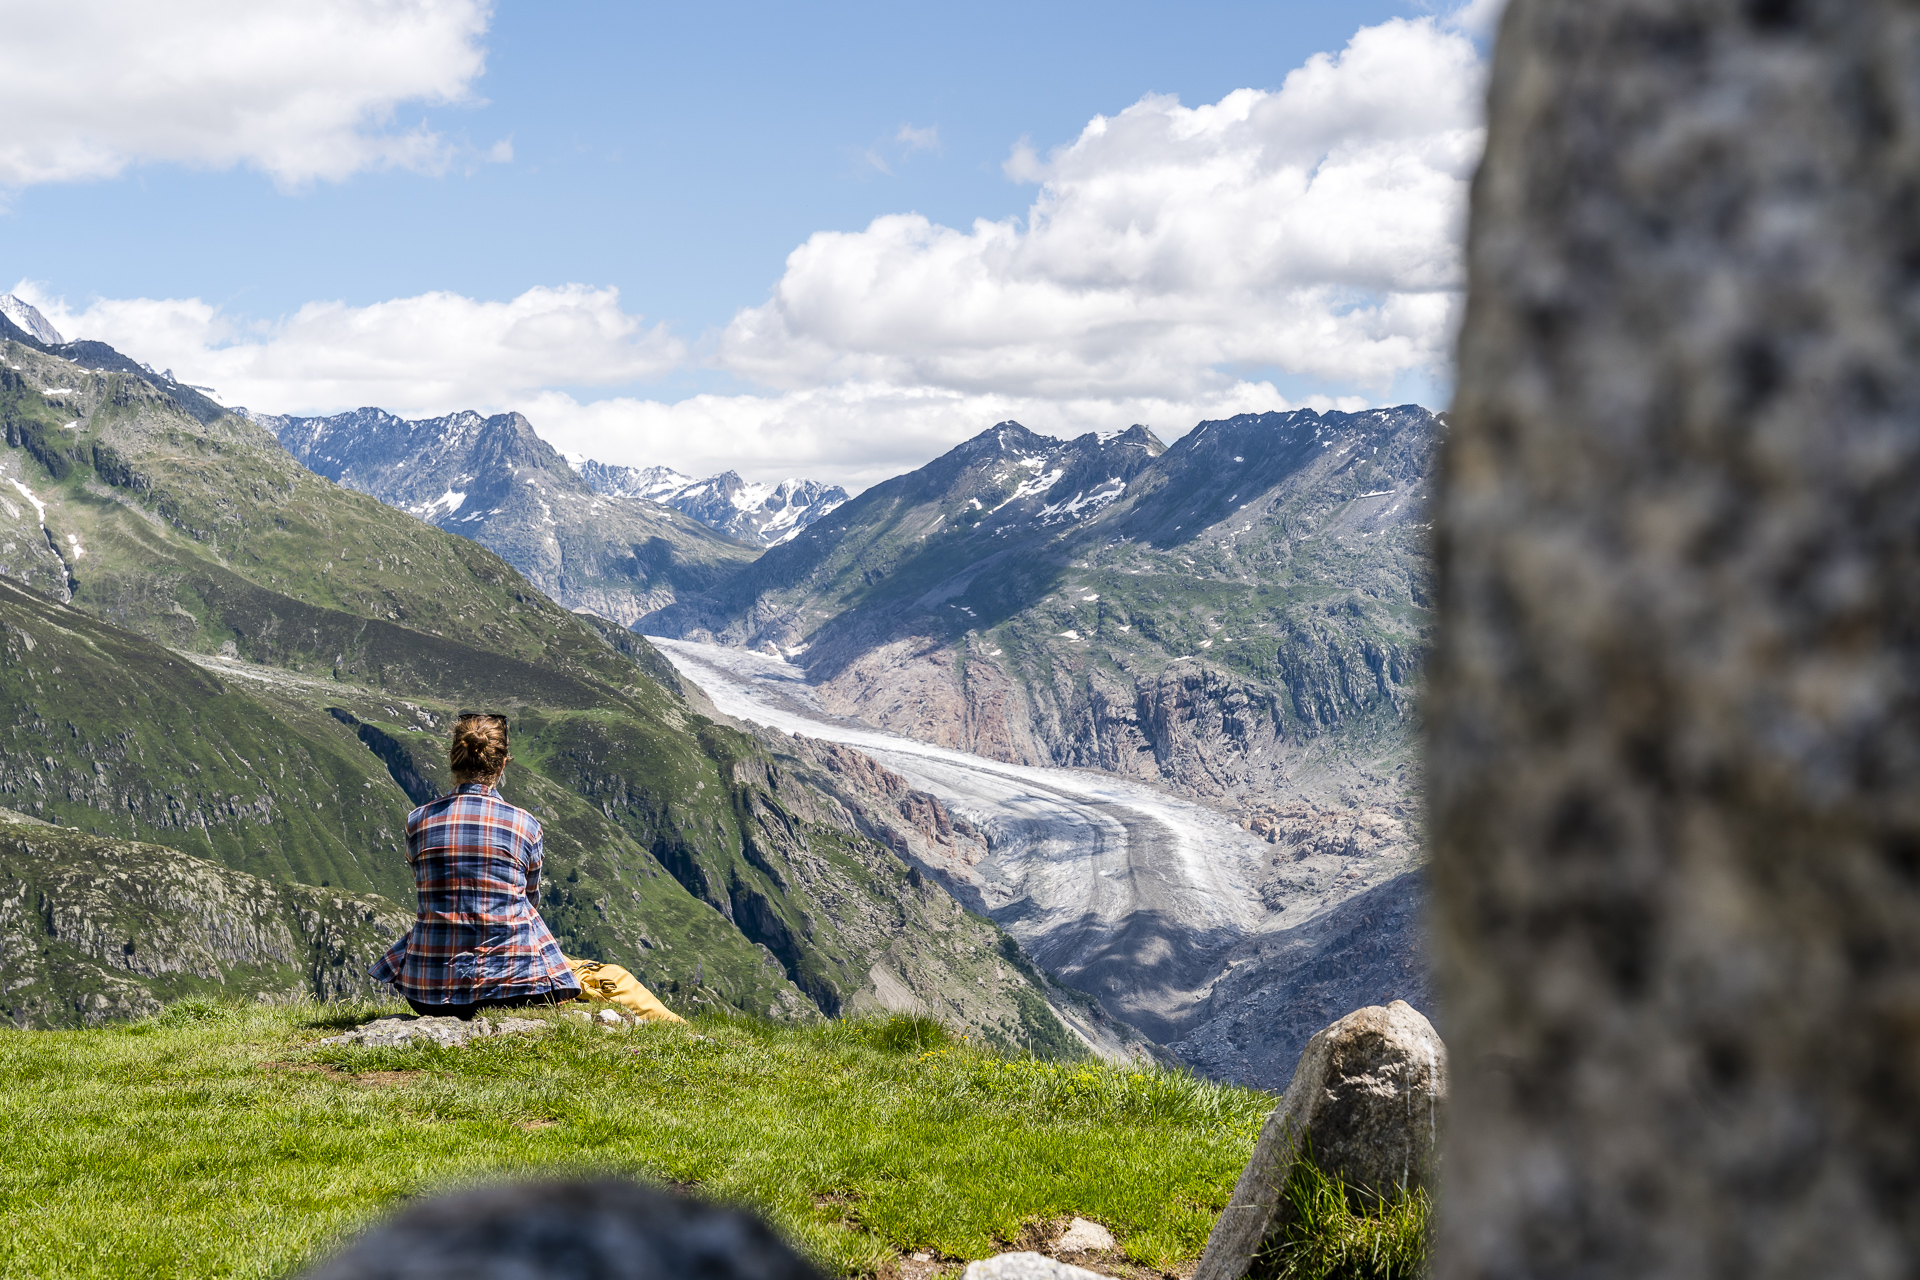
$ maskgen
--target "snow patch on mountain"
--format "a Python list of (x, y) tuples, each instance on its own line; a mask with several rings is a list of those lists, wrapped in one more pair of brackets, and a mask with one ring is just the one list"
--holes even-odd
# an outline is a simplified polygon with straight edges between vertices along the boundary
[(788, 541), (812, 523), (846, 502), (849, 496), (842, 488), (796, 477), (775, 482), (747, 482), (734, 471), (698, 480), (663, 466), (637, 468), (600, 463), (580, 455), (567, 455), (567, 460), (596, 493), (643, 498), (666, 505), (739, 540), (770, 547)]

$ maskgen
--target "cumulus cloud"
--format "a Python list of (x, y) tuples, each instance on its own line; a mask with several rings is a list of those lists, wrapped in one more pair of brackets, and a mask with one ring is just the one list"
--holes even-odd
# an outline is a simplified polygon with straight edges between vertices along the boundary
[[(612, 288), (536, 288), (505, 304), (436, 293), (362, 307), (320, 302), (265, 324), (238, 321), (199, 301), (99, 301), (77, 309), (21, 286), (65, 333), (97, 338), (260, 410), (313, 413), (372, 404), (410, 415), (521, 408), (553, 443), (615, 463), (665, 463), (700, 475), (729, 467), (759, 477), (802, 473), (857, 488), (920, 463), (1005, 417), (1057, 436), (1145, 422), (1170, 439), (1203, 419), (1296, 406), (1361, 408), (1410, 383), (1444, 387), (1461, 287), (1461, 235), (1468, 178), (1481, 150), (1482, 64), (1469, 27), (1490, 20), (1496, 0), (1445, 17), (1394, 21), (1359, 31), (1342, 52), (1312, 57), (1273, 91), (1241, 90), (1193, 108), (1157, 95), (1090, 122), (1075, 141), (1044, 154), (1023, 144), (1006, 161), (1008, 176), (1039, 188), (1025, 217), (949, 229), (916, 214), (886, 215), (858, 232), (819, 232), (792, 252), (770, 296), (694, 347), (624, 311)], [(703, 366), (749, 384), (746, 393), (675, 398), (647, 392), (647, 382)], [(934, 128), (906, 126), (882, 141), (896, 158), (939, 147)]]
[(1172, 439), (1202, 420), (1297, 407), (1354, 410), (1367, 406), (1365, 398), (1314, 396), (1295, 403), (1266, 383), (1242, 382), (1194, 400), (1096, 397), (1062, 399), (991, 393), (966, 393), (946, 388), (848, 382), (772, 395), (699, 395), (673, 402), (618, 396), (584, 403), (558, 391), (533, 398), (523, 407), (544, 437), (563, 450), (630, 465), (665, 464), (698, 476), (733, 468), (755, 479), (801, 475), (838, 484), (854, 491), (920, 465), (996, 422), (1012, 418), (1044, 434), (1070, 437), (1090, 431), (1108, 433), (1140, 421)]
[(371, 404), (407, 415), (436, 414), (463, 407), (510, 408), (550, 387), (619, 385), (656, 379), (686, 362), (686, 348), (664, 328), (621, 310), (617, 289), (576, 285), (532, 288), (508, 302), (479, 301), (448, 293), (432, 293), (356, 307), (337, 302), (311, 302), (286, 318), (258, 323), (235, 321), (202, 300), (99, 300), (78, 309), (27, 281), (13, 291), (39, 308), (66, 336), (98, 340), (197, 384), (211, 384), (225, 402), (273, 412), (331, 411)]
[(849, 382), (1058, 399), (1144, 397), (1183, 400), (1215, 394), (1238, 381), (1234, 370), (1262, 366), (1351, 388), (1382, 391), (1407, 372), (1439, 373), (1446, 363), (1461, 282), (1460, 237), (1467, 183), (1482, 146), (1480, 57), (1468, 36), (1427, 17), (1363, 28), (1339, 55), (1317, 54), (1273, 92), (1238, 90), (1217, 103), (1188, 108), (1172, 97), (1150, 96), (1112, 117), (1096, 117), (1075, 141), (1043, 157), (1022, 145), (1005, 164), (1009, 176), (1041, 186), (1027, 217), (952, 229), (913, 213), (881, 217), (859, 232), (819, 232), (792, 253), (768, 303), (741, 312), (726, 329), (717, 358), (722, 367), (770, 386), (790, 390)]
[(443, 169), (455, 152), (450, 143), (423, 125), (394, 128), (395, 111), (402, 103), (465, 103), (484, 66), (483, 37), (491, 14), (487, 0), (304, 0), (298, 4), (262, 4), (255, 0), (173, 0), (165, 4), (128, 4), (114, 0), (63, 0), (62, 4), (5, 3), (6, 36), (0, 43), (0, 117), (9, 123), (0, 144), (0, 188), (109, 177), (142, 162), (172, 162), (212, 168), (251, 166), (288, 185), (340, 178), (370, 168)]

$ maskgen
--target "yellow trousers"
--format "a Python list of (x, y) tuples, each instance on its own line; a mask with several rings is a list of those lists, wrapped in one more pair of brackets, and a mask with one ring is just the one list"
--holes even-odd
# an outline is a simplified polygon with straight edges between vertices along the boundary
[(652, 1021), (685, 1022), (682, 1018), (669, 1009), (625, 968), (616, 965), (586, 960), (567, 959), (567, 963), (574, 973), (586, 997), (616, 1004), (642, 1019)]

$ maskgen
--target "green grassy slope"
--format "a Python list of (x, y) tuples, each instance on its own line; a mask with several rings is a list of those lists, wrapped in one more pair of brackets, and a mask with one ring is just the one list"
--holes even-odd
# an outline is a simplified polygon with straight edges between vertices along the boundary
[(323, 712), (297, 703), (272, 705), (211, 675), (184, 657), (0, 578), (0, 802), (32, 816), (102, 835), (152, 840), (274, 880), (308, 882), (403, 898), (413, 885), (399, 843), (408, 806), (380, 762)]
[(702, 1195), (750, 1204), (833, 1273), (895, 1275), (902, 1254), (925, 1249), (953, 1262), (993, 1254), (1072, 1214), (1106, 1223), (1131, 1264), (1176, 1273), (1192, 1265), (1250, 1150), (1270, 1096), (1154, 1071), (1001, 1059), (965, 1045), (928, 1042), (924, 1025), (838, 1023), (805, 1030), (703, 1018), (692, 1025), (605, 1032), (563, 1020), (544, 1034), (494, 1037), (460, 1049), (320, 1047), (314, 1043), (345, 1019), (307, 1009), (185, 1004), (133, 1026), (73, 1033), (0, 1032), (0, 1145), (14, 1154), (0, 1166), (0, 1273), (12, 1276), (283, 1276), (409, 1197), (483, 1178), (604, 1171), (690, 1187)]
[(279, 999), (369, 997), (378, 994), (364, 971), (411, 919), (411, 911), (377, 895), (281, 883), (235, 871), (158, 845), (128, 842), (55, 827), (0, 809), (0, 1016), (18, 1026), (75, 1027), (157, 1013), (163, 1003), (189, 996), (259, 996)]
[[(460, 708), (506, 711), (513, 718), (520, 763), (508, 779), (507, 796), (538, 811), (550, 834), (549, 911), (571, 953), (618, 961), (689, 1007), (720, 1001), (759, 1015), (804, 1019), (857, 998), (871, 963), (900, 934), (939, 938), (952, 930), (939, 903), (903, 890), (908, 870), (891, 853), (847, 828), (830, 806), (753, 743), (691, 714), (666, 666), (642, 640), (555, 606), (492, 552), (312, 475), (259, 426), (231, 416), (193, 417), (149, 381), (128, 372), (92, 372), (17, 343), (5, 344), (0, 410), (11, 444), (0, 452), (0, 491), (32, 496), (0, 539), (56, 549), (64, 584), (35, 581), (73, 606), (15, 590), (0, 595), (0, 622), (49, 641), (0, 674), (0, 726), (13, 726), (15, 751), (0, 775), (14, 806), (67, 825), (170, 844), (261, 875), (408, 896), (400, 835), (412, 788), (442, 783), (436, 739)], [(971, 984), (980, 977), (955, 963), (948, 980)]]

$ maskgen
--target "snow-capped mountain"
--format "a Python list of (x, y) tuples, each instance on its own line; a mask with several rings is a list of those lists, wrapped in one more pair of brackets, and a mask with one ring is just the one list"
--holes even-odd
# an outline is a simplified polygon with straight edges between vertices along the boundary
[(405, 420), (374, 407), (326, 417), (306, 418), (252, 414), (302, 463), (317, 473), (492, 549), (559, 603), (627, 625), (688, 591), (710, 587), (756, 555), (756, 549), (727, 538), (688, 516), (643, 499), (596, 493), (517, 412), (486, 417), (468, 410), (433, 419)]
[(664, 466), (639, 468), (602, 463), (577, 453), (563, 454), (569, 464), (595, 491), (606, 495), (643, 498), (658, 502), (665, 496), (697, 483), (694, 478)]
[(62, 345), (67, 341), (35, 307), (12, 294), (0, 295), (0, 314), (41, 343), (53, 346)]
[(733, 470), (700, 481), (663, 466), (637, 468), (606, 464), (577, 455), (568, 455), (568, 461), (593, 490), (606, 495), (645, 498), (671, 507), (723, 533), (747, 542), (771, 547), (787, 541), (814, 522), (850, 499), (844, 488), (795, 477), (774, 483), (745, 481)]

